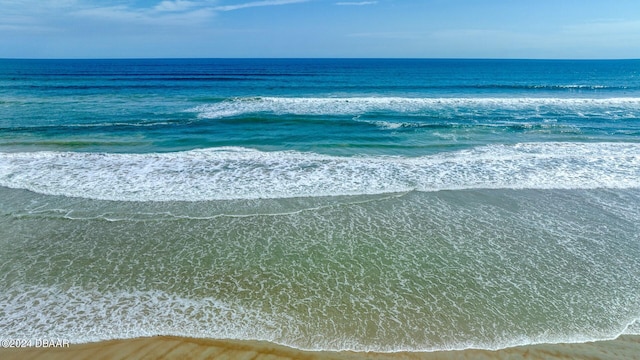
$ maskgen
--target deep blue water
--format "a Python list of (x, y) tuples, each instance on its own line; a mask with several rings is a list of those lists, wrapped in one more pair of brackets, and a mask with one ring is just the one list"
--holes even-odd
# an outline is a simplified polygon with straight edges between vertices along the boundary
[(220, 60), (189, 60), (1, 60), (0, 65), (0, 92), (3, 110), (0, 116), (0, 148), (9, 151), (34, 150), (128, 152), (162, 152), (226, 146), (238, 146), (270, 151), (284, 149), (342, 155), (379, 154), (415, 156), (488, 144), (551, 141), (616, 141), (637, 142), (639, 133), (640, 61), (429, 60)]
[(67, 338), (76, 342), (159, 334), (268, 340), (301, 348), (371, 350), (434, 350), (472, 347), (492, 349), (521, 344), (597, 340), (640, 331), (640, 61), (475, 60), (293, 59), (13, 60), (0, 60), (0, 247), (0, 333), (16, 338)]

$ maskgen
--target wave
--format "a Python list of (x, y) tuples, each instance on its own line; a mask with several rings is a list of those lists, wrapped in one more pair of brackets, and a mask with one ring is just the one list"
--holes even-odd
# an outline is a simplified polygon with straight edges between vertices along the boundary
[(581, 84), (558, 84), (554, 85), (546, 84), (476, 84), (472, 85), (460, 85), (444, 86), (441, 88), (448, 88), (455, 89), (453, 88), (470, 89), (496, 89), (519, 90), (526, 90), (530, 89), (537, 90), (625, 90), (636, 89), (636, 87), (622, 86), (599, 85), (591, 84), (593, 85)]
[(442, 85), (410, 85), (405, 84), (401, 85), (386, 85), (382, 86), (378, 85), (367, 85), (358, 86), (359, 89), (379, 89), (383, 88), (388, 89), (399, 90), (403, 89), (408, 90), (444, 90), (448, 91), (463, 90), (531, 90), (530, 93), (534, 93), (542, 91), (563, 92), (589, 92), (593, 93), (604, 92), (627, 91), (635, 91), (639, 88), (635, 86), (620, 86), (589, 84), (496, 84), (464, 84)]
[[(498, 128), (506, 129), (514, 132), (521, 131), (535, 131), (556, 130), (566, 132), (578, 133), (582, 130), (576, 125), (571, 125), (559, 124), (555, 121), (544, 120), (538, 123), (527, 121), (520, 122), (512, 121), (495, 121), (482, 124), (478, 122), (462, 122), (458, 123), (454, 122), (420, 122), (373, 120), (362, 120), (358, 117), (353, 117), (354, 121), (373, 125), (381, 129), (392, 130), (414, 129), (419, 128), (433, 130), (448, 130), (470, 128), (480, 129), (485, 128), (491, 129)], [(453, 133), (443, 134), (443, 138), (451, 138), (457, 135)], [(633, 135), (633, 132), (618, 132), (621, 134), (628, 134)]]
[(391, 193), (411, 191), (431, 191), (465, 189), (561, 189), (640, 188), (640, 143), (521, 143), (513, 145), (491, 145), (453, 152), (420, 157), (374, 156), (343, 157), (292, 151), (265, 152), (246, 148), (225, 147), (169, 153), (123, 154), (113, 153), (46, 152), (0, 153), (0, 186), (27, 190), (44, 194), (107, 200), (136, 201), (195, 201), (241, 199), (308, 197)]
[[(447, 344), (425, 344), (409, 346), (378, 346), (364, 345), (350, 339), (337, 339), (324, 338), (311, 346), (307, 344), (302, 345), (303, 341), (293, 329), (304, 329), (306, 325), (291, 314), (257, 311), (237, 303), (230, 303), (211, 297), (186, 297), (160, 290), (140, 291), (101, 291), (72, 287), (64, 289), (54, 286), (23, 286), (0, 297), (0, 302), (7, 311), (7, 316), (0, 320), (0, 326), (4, 329), (9, 329), (5, 335), (17, 338), (38, 338), (45, 334), (57, 338), (73, 339), (73, 343), (85, 343), (110, 340), (155, 336), (159, 334), (184, 337), (267, 341), (303, 350), (318, 351), (396, 352), (407, 351), (415, 352), (476, 349), (497, 350), (515, 346), (562, 343), (578, 343), (616, 339), (622, 335), (635, 335), (625, 330), (639, 321), (635, 319), (621, 331), (618, 327), (596, 332), (595, 336), (579, 335), (574, 336), (543, 334), (536, 336), (508, 336), (489, 342), (481, 342), (462, 340)], [(84, 314), (96, 314), (91, 317)]]
[(423, 98), (389, 97), (320, 98), (310, 97), (296, 98), (292, 97), (249, 97), (228, 99), (220, 102), (194, 107), (191, 111), (198, 113), (198, 117), (205, 119), (215, 119), (238, 116), (255, 113), (262, 113), (304, 115), (359, 115), (367, 113), (386, 112), (394, 112), (407, 114), (420, 114), (432, 112), (467, 110), (472, 113), (476, 111), (490, 111), (505, 110), (520, 111), (525, 110), (542, 111), (541, 107), (554, 111), (567, 112), (573, 114), (580, 114), (596, 111), (603, 113), (612, 113), (618, 111), (632, 111), (635, 115), (640, 109), (640, 98), (633, 97), (623, 98)]
[[(277, 339), (278, 331), (272, 325), (275, 319), (265, 319), (260, 313), (236, 304), (228, 304), (213, 298), (192, 299), (161, 291), (102, 292), (74, 287), (63, 290), (53, 287), (24, 286), (16, 293), (0, 296), (0, 302), (10, 313), (0, 321), (1, 328), (10, 334), (31, 339), (34, 335), (53, 334), (59, 338), (73, 339), (74, 343), (83, 343), (109, 340), (113, 338), (131, 338), (161, 334), (196, 337), (236, 338), (236, 339), (269, 337)], [(31, 319), (28, 326), (21, 325), (27, 316)], [(275, 329), (265, 334), (259, 332), (270, 328)], [(41, 312), (41, 316), (30, 317)], [(96, 316), (85, 316), (85, 314), (95, 314)]]

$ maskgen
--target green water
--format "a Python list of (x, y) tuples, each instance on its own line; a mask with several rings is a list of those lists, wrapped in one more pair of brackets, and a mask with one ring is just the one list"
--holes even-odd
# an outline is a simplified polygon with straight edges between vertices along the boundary
[(497, 348), (523, 343), (573, 341), (614, 337), (638, 317), (640, 285), (638, 191), (591, 190), (501, 191), (483, 190), (424, 193), (414, 192), (376, 196), (188, 203), (148, 203), (110, 202), (38, 195), (22, 191), (1, 190), (4, 201), (0, 227), (3, 292), (12, 299), (5, 303), (2, 324), (16, 336), (43, 332), (88, 341), (107, 337), (161, 334), (262, 339), (310, 349), (399, 350), (427, 350), (468, 347)]

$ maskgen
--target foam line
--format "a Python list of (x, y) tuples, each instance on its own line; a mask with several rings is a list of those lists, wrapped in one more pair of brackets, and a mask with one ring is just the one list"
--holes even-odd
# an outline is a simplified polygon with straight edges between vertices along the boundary
[[(399, 347), (371, 347), (346, 340), (337, 346), (316, 344), (312, 347), (298, 345), (296, 339), (288, 338), (286, 329), (301, 327), (299, 320), (285, 314), (266, 314), (237, 304), (227, 303), (211, 297), (194, 299), (158, 290), (148, 291), (112, 291), (106, 293), (74, 287), (64, 290), (57, 287), (26, 286), (8, 296), (0, 296), (0, 300), (8, 315), (0, 320), (2, 327), (10, 330), (4, 335), (15, 338), (37, 338), (46, 333), (48, 337), (72, 339), (75, 344), (127, 338), (147, 337), (159, 334), (190, 337), (269, 341), (303, 350), (318, 351), (372, 351), (388, 353), (410, 351), (437, 351), (474, 349), (497, 350), (515, 346), (562, 343), (581, 343), (593, 341), (614, 340), (615, 336), (587, 337), (583, 336), (556, 338), (543, 336), (534, 338), (519, 336), (490, 343), (460, 342), (437, 346)], [(99, 315), (95, 317), (82, 316), (86, 313)], [(286, 323), (285, 329), (280, 327)]]
[(292, 151), (265, 152), (246, 148), (225, 147), (169, 153), (124, 154), (108, 153), (51, 152), (0, 153), (0, 186), (28, 190), (43, 194), (106, 200), (137, 201), (188, 201), (353, 195), (464, 189), (565, 189), (640, 188), (640, 143), (521, 143), (514, 145), (489, 145), (461, 151), (418, 157), (374, 156), (343, 157)]
[(420, 113), (432, 111), (453, 110), (468, 108), (472, 108), (476, 111), (501, 109), (506, 110), (521, 110), (526, 109), (537, 110), (541, 107), (549, 108), (555, 111), (564, 111), (576, 114), (591, 110), (598, 110), (609, 111), (618, 109), (640, 111), (640, 98), (629, 97), (625, 98), (421, 98), (385, 97), (322, 98), (308, 97), (301, 98), (289, 97), (248, 97), (246, 98), (235, 98), (211, 104), (196, 107), (191, 110), (197, 112), (199, 117), (205, 119), (214, 119), (238, 116), (255, 113), (263, 113), (305, 115), (355, 115), (373, 112), (388, 111), (403, 113)]

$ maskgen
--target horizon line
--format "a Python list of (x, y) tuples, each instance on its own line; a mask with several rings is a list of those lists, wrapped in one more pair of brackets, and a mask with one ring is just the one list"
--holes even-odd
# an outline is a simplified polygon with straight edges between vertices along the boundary
[(0, 57), (0, 60), (500, 60), (523, 61), (628, 61), (640, 60), (640, 58), (511, 58), (507, 57), (503, 58), (499, 57)]

